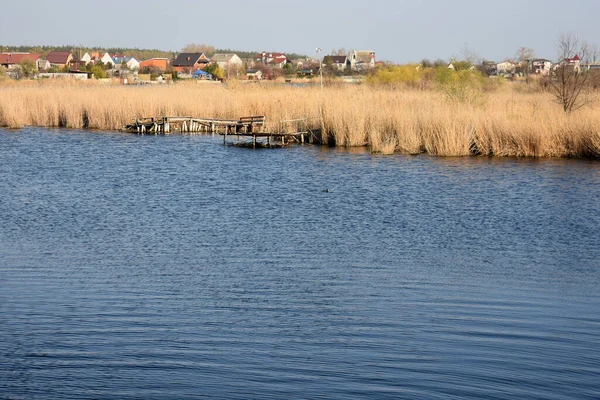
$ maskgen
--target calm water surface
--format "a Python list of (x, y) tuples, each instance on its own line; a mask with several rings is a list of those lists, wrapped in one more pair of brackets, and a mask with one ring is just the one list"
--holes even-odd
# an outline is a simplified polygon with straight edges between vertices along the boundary
[(102, 132), (83, 132), (29, 128), (17, 131), (0, 130), (0, 398), (5, 399), (337, 398), (478, 399), (600, 399), (600, 161), (468, 158), (380, 157), (358, 152), (306, 147), (258, 151), (222, 146), (219, 139), (208, 136), (142, 137)]

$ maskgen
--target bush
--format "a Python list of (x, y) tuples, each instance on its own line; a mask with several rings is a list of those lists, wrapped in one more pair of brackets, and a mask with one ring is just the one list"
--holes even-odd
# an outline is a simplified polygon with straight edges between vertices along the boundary
[(102, 66), (97, 65), (93, 67), (92, 67), (91, 71), (96, 79), (103, 79), (107, 77), (106, 72)]
[(389, 66), (377, 69), (366, 78), (366, 83), (373, 85), (390, 85), (397, 84), (414, 86), (420, 83), (423, 79), (424, 75), (423, 68), (412, 64), (397, 66)]
[(36, 63), (30, 59), (25, 59), (19, 63), (19, 67), (20, 67), (24, 77), (28, 78), (32, 76), (38, 72)]
[(438, 87), (448, 101), (474, 105), (482, 105), (485, 101), (484, 87), (487, 81), (485, 77), (478, 71), (470, 70), (455, 71), (447, 68), (443, 72), (441, 68), (437, 71), (435, 79)]

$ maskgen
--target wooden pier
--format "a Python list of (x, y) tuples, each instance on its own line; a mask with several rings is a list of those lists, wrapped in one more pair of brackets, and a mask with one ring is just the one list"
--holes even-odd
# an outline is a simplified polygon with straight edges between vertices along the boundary
[(188, 117), (154, 117), (138, 119), (131, 124), (126, 125), (123, 129), (123, 131), (140, 134), (153, 134), (190, 133), (217, 133), (228, 130), (241, 130), (252, 131), (264, 125), (264, 116), (242, 118), (239, 120), (233, 120), (211, 119)]
[[(222, 135), (224, 144), (228, 144), (227, 137), (236, 137), (238, 141), (232, 145), (251, 147), (281, 147), (293, 142), (300, 143), (311, 143), (319, 141), (309, 127), (308, 121), (315, 118), (304, 118), (292, 120), (280, 121), (278, 127), (278, 132), (270, 132), (265, 130), (265, 116), (250, 116), (240, 118), (236, 120), (211, 119), (188, 117), (155, 117), (138, 119), (134, 122), (125, 126), (124, 131), (142, 135), (151, 134), (155, 135), (177, 133), (216, 133)], [(252, 142), (243, 142), (238, 139), (242, 137), (252, 137)]]
[[(309, 128), (308, 121), (315, 118), (303, 118), (299, 119), (279, 121), (278, 132), (264, 131), (264, 122), (257, 127), (257, 129), (250, 125), (250, 129), (243, 128), (232, 130), (225, 130), (219, 133), (223, 138), (223, 143), (228, 145), (227, 136), (237, 138), (237, 142), (231, 143), (232, 145), (255, 148), (260, 147), (262, 148), (283, 147), (291, 143), (297, 143), (301, 144), (318, 142), (317, 138), (311, 129)], [(240, 141), (240, 137), (248, 137), (252, 139), (250, 142)], [(247, 121), (247, 118), (256, 118), (254, 117), (241, 118), (240, 121)]]

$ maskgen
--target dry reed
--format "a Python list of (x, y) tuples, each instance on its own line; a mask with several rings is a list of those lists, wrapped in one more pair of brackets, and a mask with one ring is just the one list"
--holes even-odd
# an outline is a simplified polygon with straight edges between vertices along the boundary
[(507, 85), (501, 90), (487, 95), (485, 102), (477, 105), (449, 102), (440, 92), (407, 89), (393, 90), (363, 86), (344, 86), (326, 87), (324, 91), (311, 87), (303, 88), (262, 84), (248, 85), (234, 82), (225, 87), (220, 85), (187, 83), (140, 87), (47, 81), (0, 84), (0, 126), (15, 128), (26, 126), (81, 128), (116, 130), (137, 118), (152, 116), (175, 115), (214, 118), (235, 118), (247, 115), (265, 115), (272, 130), (281, 129), (278, 121), (317, 116), (313, 128), (322, 128), (322, 137), (325, 144), (349, 147), (368, 145), (372, 152), (387, 154), (395, 153), (416, 154), (424, 152), (439, 156), (492, 155), (501, 156), (562, 157), (600, 157), (600, 112), (591, 106), (568, 116), (546, 93), (527, 93)]

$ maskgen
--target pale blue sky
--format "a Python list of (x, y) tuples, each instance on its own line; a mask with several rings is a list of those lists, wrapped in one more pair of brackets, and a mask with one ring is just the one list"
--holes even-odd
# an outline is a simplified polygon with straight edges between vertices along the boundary
[(597, 21), (600, 10), (600, 0), (504, 0), (500, 1), (462, 0), (447, 1), (439, 0), (369, 0), (322, 1), (228, 0), (223, 1), (177, 0), (115, 0), (93, 1), (69, 0), (28, 0), (7, 2), (1, 6), (0, 45), (67, 44), (87, 46), (156, 48), (176, 51), (189, 43), (207, 43), (222, 48), (292, 52), (314, 55), (317, 46), (328, 52), (333, 48), (368, 49), (376, 51), (377, 59), (403, 62), (459, 56), (466, 45), (482, 58), (498, 60), (513, 56), (520, 46), (533, 47), (538, 57), (556, 58), (555, 42), (560, 33), (572, 32), (592, 43), (600, 44), (600, 25)]

